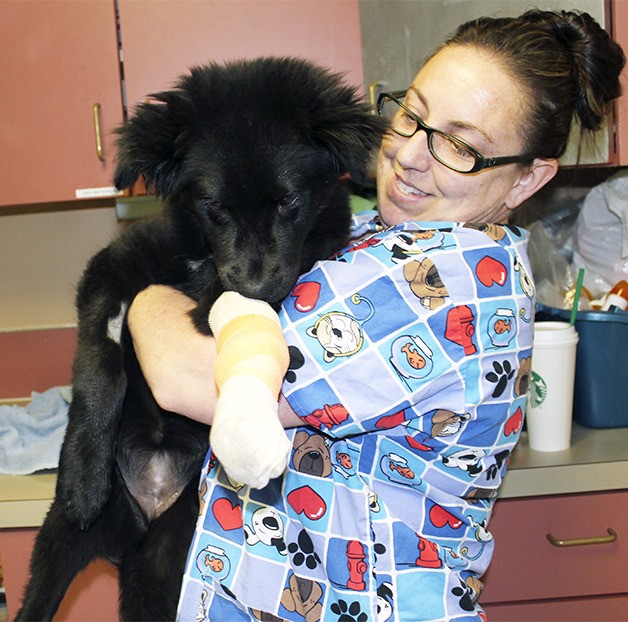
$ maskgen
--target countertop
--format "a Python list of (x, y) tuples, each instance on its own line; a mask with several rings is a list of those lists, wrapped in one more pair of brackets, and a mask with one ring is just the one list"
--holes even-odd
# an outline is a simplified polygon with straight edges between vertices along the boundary
[[(500, 498), (509, 498), (628, 489), (628, 428), (604, 429), (585, 428), (574, 423), (572, 434), (572, 445), (568, 450), (557, 452), (540, 452), (529, 449), (525, 431), (511, 458), (509, 469), (500, 490)], [(0, 475), (0, 528), (37, 527), (41, 525), (54, 495), (56, 472), (51, 471), (24, 476)]]
[(509, 498), (628, 489), (628, 428), (596, 429), (581, 426), (574, 422), (570, 449), (558, 452), (542, 452), (531, 450), (528, 445), (527, 433), (523, 432), (519, 443), (512, 454), (508, 471), (500, 489), (500, 498)]

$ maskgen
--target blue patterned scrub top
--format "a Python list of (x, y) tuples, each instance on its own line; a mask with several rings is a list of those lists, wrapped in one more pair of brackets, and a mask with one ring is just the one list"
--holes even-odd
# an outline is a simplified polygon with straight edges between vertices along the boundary
[(302, 276), (283, 306), (281, 318), (292, 361), (282, 391), (305, 425), (288, 431), (294, 446), (285, 474), (260, 491), (232, 484), (210, 452), (201, 477), (201, 511), (188, 559), (179, 606), (179, 619), (203, 621), (274, 620), (360, 622), (485, 619), (477, 600), (494, 545), (487, 523), (512, 450), (521, 431), (530, 371), (534, 304), (525, 231), (511, 226), (412, 222), (385, 229), (371, 216), (355, 228), (357, 242)]

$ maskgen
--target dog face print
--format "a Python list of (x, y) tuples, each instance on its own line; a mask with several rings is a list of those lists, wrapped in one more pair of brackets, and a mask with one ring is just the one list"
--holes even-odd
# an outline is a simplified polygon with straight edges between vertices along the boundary
[(443, 283), (437, 268), (430, 259), (426, 258), (422, 260), (414, 260), (405, 264), (403, 271), (404, 277), (409, 284), (411, 290), (416, 297), (420, 299), (421, 304), (427, 309), (433, 310), (443, 305), (448, 294), (447, 290)]
[(431, 436), (432, 438), (441, 437), (449, 437), (458, 433), (463, 427), (465, 423), (471, 416), (467, 413), (459, 415), (451, 411), (443, 409), (438, 409), (432, 417), (432, 427)]
[(340, 357), (350, 356), (357, 353), (361, 349), (364, 342), (362, 331), (362, 325), (374, 316), (374, 308), (370, 301), (356, 293), (351, 298), (351, 302), (356, 305), (364, 302), (370, 309), (368, 316), (361, 321), (343, 311), (333, 311), (325, 314), (317, 321), (315, 325), (307, 329), (306, 334), (318, 340), (324, 351), (323, 357), (325, 362), (329, 363)]
[(456, 468), (467, 473), (472, 476), (475, 476), (482, 472), (482, 460), (486, 454), (485, 450), (477, 448), (469, 448), (457, 451), (447, 456), (443, 457), (443, 464), (447, 467), (452, 468)]
[(401, 263), (408, 259), (432, 249), (443, 246), (444, 236), (444, 232), (437, 230), (422, 230), (420, 231), (409, 231), (403, 232), (393, 238), (389, 238), (384, 242), (384, 246), (391, 254), (391, 258), (394, 263)]
[(283, 537), (284, 533), (284, 525), (280, 515), (271, 507), (263, 507), (255, 511), (252, 516), (252, 526), (244, 525), (244, 530), (246, 543), (251, 546), (261, 542), (263, 545), (275, 547), (278, 553), (282, 555), (286, 555), (286, 545)]

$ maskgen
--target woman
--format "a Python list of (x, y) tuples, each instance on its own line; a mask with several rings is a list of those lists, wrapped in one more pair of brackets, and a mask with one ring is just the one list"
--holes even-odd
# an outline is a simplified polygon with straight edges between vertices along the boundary
[[(530, 363), (534, 301), (524, 231), (506, 225), (511, 211), (553, 178), (575, 114), (584, 129), (597, 129), (620, 90), (618, 77), (625, 61), (622, 51), (587, 14), (534, 12), (512, 19), (482, 19), (465, 24), (425, 63), (402, 101), (389, 94), (381, 98), (382, 113), (392, 109), (390, 133), (383, 140), (378, 159), (378, 218), (361, 219), (355, 230), (356, 242), (333, 261), (319, 262), (300, 282), (282, 308), (285, 341), (302, 354), (302, 362), (287, 375), (280, 407), (284, 427), (292, 427), (293, 452), (285, 473), (260, 491), (233, 486), (210, 454), (201, 478), (202, 509), (188, 561), (179, 610), (180, 619), (241, 620), (472, 620), (484, 616), (477, 602), (493, 547), (487, 524), (509, 456), (521, 429)], [(194, 303), (170, 289), (155, 287), (138, 296), (128, 317), (141, 362), (160, 405), (211, 423), (213, 407), (213, 343), (180, 319)], [(304, 313), (298, 303), (303, 291), (314, 293), (312, 310)]]

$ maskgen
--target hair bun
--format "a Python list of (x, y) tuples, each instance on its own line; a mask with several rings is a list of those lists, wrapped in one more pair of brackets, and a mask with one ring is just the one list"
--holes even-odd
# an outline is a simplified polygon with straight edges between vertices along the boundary
[(574, 111), (584, 129), (591, 130), (599, 129), (607, 114), (612, 101), (621, 95), (621, 87), (617, 78), (626, 62), (623, 50), (597, 22), (588, 13), (573, 11), (531, 11), (523, 14), (522, 19), (533, 22), (548, 33), (552, 34), (570, 56), (573, 67), (573, 74), (575, 82)]

